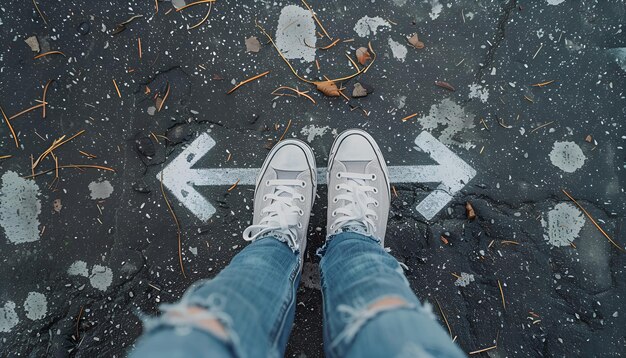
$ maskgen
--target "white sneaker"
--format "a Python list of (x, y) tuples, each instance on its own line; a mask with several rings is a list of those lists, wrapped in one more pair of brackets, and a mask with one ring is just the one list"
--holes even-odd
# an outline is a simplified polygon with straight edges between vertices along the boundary
[(388, 170), (380, 149), (374, 140), (367, 132), (357, 129), (352, 129), (342, 132), (336, 139), (331, 149), (327, 174), (328, 194), (327, 237), (344, 231), (355, 231), (379, 239), (383, 246), (391, 198)]
[(266, 158), (256, 182), (253, 224), (244, 230), (243, 237), (246, 241), (252, 241), (260, 237), (271, 236), (287, 243), (294, 252), (299, 251), (302, 265), (305, 250), (308, 224), (315, 196), (317, 177), (314, 154), (311, 148), (304, 142), (293, 139), (287, 139), (276, 144)]

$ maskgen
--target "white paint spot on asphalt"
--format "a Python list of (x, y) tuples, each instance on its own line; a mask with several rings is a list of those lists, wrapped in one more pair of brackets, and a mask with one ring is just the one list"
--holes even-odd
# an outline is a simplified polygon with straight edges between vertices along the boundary
[(622, 70), (626, 71), (626, 47), (622, 47), (620, 48), (615, 48), (608, 50), (611, 55), (612, 53), (615, 57), (617, 62), (622, 69)]
[(186, 5), (186, 1), (184, 0), (171, 0), (172, 5), (177, 9), (178, 9)]
[(547, 0), (547, 3), (550, 5), (558, 5), (564, 2), (566, 0)]
[(104, 199), (108, 198), (113, 192), (113, 187), (108, 180), (105, 180), (101, 182), (91, 182), (88, 187), (90, 191), (91, 199), (95, 200)]
[(376, 35), (379, 27), (385, 27), (390, 28), (391, 24), (382, 18), (380, 17), (374, 17), (364, 16), (363, 18), (359, 19), (355, 25), (354, 30), (358, 36), (363, 37), (367, 37), (371, 35)]
[(470, 283), (475, 281), (474, 275), (463, 272), (462, 272), (459, 278), (454, 282), (455, 286), (465, 287), (470, 284)]
[(400, 96), (396, 97), (395, 102), (398, 109), (401, 109), (405, 107), (406, 103), (407, 96), (402, 95), (398, 95)]
[(560, 203), (547, 213), (547, 221), (542, 218), (542, 227), (544, 227), (544, 237), (552, 246), (567, 246), (576, 239), (585, 222), (583, 215), (577, 207), (571, 203)]
[(37, 320), (45, 317), (47, 312), (47, 301), (46, 296), (38, 292), (29, 292), (29, 293), (24, 303), (24, 309), (26, 313), (26, 317), (32, 320)]
[(310, 12), (308, 10), (295, 5), (288, 5), (281, 10), (275, 38), (277, 46), (287, 59), (300, 59), (307, 62), (311, 62), (315, 60), (316, 51), (315, 47), (317, 38), (315, 24)]
[(437, 139), (446, 145), (456, 145), (468, 149), (472, 148), (474, 144), (467, 142), (463, 144), (452, 138), (457, 134), (467, 128), (472, 128), (475, 126), (471, 117), (464, 111), (462, 107), (449, 98), (446, 98), (437, 104), (432, 105), (428, 115), (419, 118), (419, 122), (423, 128), (429, 131), (444, 127)]
[(392, 38), (389, 38), (388, 41), (390, 47), (392, 51), (393, 57), (401, 61), (402, 62), (404, 62), (408, 51), (406, 47), (402, 44), (393, 40)]
[(576, 143), (568, 141), (566, 142), (562, 142), (556, 141), (549, 156), (551, 163), (567, 173), (572, 173), (583, 166), (586, 158), (580, 147)]
[(300, 134), (304, 136), (306, 136), (306, 141), (310, 143), (311, 142), (317, 137), (321, 137), (327, 133), (330, 129), (330, 127), (329, 126), (325, 126), (307, 125), (300, 130)]
[(198, 252), (198, 251), (197, 247), (190, 247), (188, 248), (191, 253), (195, 256), (197, 256)]
[(113, 276), (112, 270), (105, 266), (97, 265), (97, 264), (93, 266), (90, 277), (90, 282), (93, 287), (102, 291), (106, 291), (112, 282)]
[(0, 307), (0, 332), (10, 332), (13, 327), (14, 327), (19, 323), (19, 319), (15, 310), (16, 305), (13, 301), (9, 301), (3, 306), (5, 307)]
[(430, 0), (430, 4), (432, 8), (430, 13), (429, 15), (433, 21), (434, 20), (437, 19), (440, 15), (443, 9), (443, 7), (439, 0)]
[(149, 106), (147, 109), (147, 113), (151, 116), (153, 116), (156, 112), (156, 107), (154, 106)]
[(76, 275), (81, 276), (88, 277), (88, 272), (87, 263), (83, 261), (77, 260), (79, 261), (75, 261), (72, 265), (71, 264), (67, 271), (68, 274), (74, 276)]
[(488, 89), (479, 84), (473, 84), (469, 85), (469, 87), (470, 92), (468, 96), (470, 98), (478, 98), (481, 102), (486, 103), (489, 97), (489, 93)]
[(41, 211), (41, 201), (37, 198), (40, 193), (39, 188), (35, 181), (22, 178), (15, 172), (9, 171), (2, 176), (2, 185), (0, 188), (0, 225), (4, 229), (5, 235), (10, 242), (16, 244), (31, 242), (39, 240), (39, 227), (40, 223), (38, 218)]

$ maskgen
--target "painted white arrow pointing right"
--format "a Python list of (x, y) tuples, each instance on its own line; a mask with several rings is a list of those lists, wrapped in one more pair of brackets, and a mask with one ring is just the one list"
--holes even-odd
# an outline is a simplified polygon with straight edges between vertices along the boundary
[[(193, 186), (229, 186), (238, 181), (240, 185), (254, 185), (259, 168), (192, 168), (216, 143), (208, 133), (201, 134), (181, 153), (170, 162), (162, 171), (157, 174), (157, 179), (163, 179), (163, 183), (182, 204), (201, 220), (205, 221), (212, 217), (216, 210)], [(439, 164), (435, 165), (389, 166), (390, 182), (395, 183), (426, 183), (430, 182), (439, 183), (438, 187), (419, 203), (416, 210), (428, 220), (432, 218), (452, 200), (454, 194), (463, 188), (476, 174), (475, 170), (468, 165), (429, 133), (424, 131), (416, 138), (415, 143), (419, 149), (425, 152)], [(318, 168), (318, 184), (322, 185), (326, 184), (326, 168)]]

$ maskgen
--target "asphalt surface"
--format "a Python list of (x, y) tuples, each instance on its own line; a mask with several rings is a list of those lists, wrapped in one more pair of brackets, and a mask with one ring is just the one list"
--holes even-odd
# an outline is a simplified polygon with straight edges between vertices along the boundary
[[(242, 184), (227, 192), (234, 182), (193, 186), (198, 194), (180, 199), (168, 187), (164, 188), (180, 223), (185, 278), (179, 265), (177, 229), (162, 194), (159, 173), (201, 135), (208, 134), (216, 144), (194, 164), (194, 168), (259, 168), (271, 145), (283, 135), (308, 141), (315, 151), (319, 167), (324, 166), (335, 134), (352, 127), (366, 129), (377, 139), (390, 166), (437, 165), (414, 141), (426, 130), (477, 172), (430, 221), (416, 208), (439, 185), (407, 179), (395, 185), (386, 243), (392, 254), (407, 267), (406, 274), (419, 299), (430, 302), (444, 327), (443, 310), (453, 336), (466, 353), (497, 345), (485, 354), (494, 357), (547, 356), (619, 356), (626, 352), (625, 267), (624, 247), (626, 106), (626, 4), (622, 1), (589, 2), (554, 0), (520, 1), (362, 1), (310, 2), (330, 36), (343, 40), (329, 49), (310, 49), (298, 41), (310, 34), (319, 48), (332, 43), (309, 33), (312, 20), (300, 2), (216, 1), (207, 22), (188, 31), (208, 10), (206, 3), (175, 13), (170, 2), (160, 1), (158, 14), (153, 1), (38, 1), (47, 25), (30, 2), (0, 4), (0, 105), (9, 117), (38, 103), (48, 80), (46, 119), (40, 107), (10, 121), (20, 142), (18, 149), (5, 122), (0, 125), (0, 156), (13, 156), (0, 162), (0, 356), (122, 357), (142, 331), (136, 312), (156, 313), (159, 303), (176, 301), (192, 282), (216, 275), (245, 244), (240, 235), (252, 217), (253, 186)], [(309, 245), (288, 356), (322, 357), (322, 311), (315, 251), (324, 241), (326, 188), (321, 186), (311, 221)], [(339, 78), (355, 72), (345, 55), (370, 44), (378, 57), (367, 72), (342, 83), (349, 97), (357, 81), (373, 92), (364, 98), (325, 97), (311, 85), (298, 81), (255, 24), (255, 19), (273, 37), (279, 37), (294, 68), (308, 79)], [(93, 169), (61, 168), (56, 182), (53, 156), (49, 154), (34, 171), (53, 170), (30, 180), (32, 154), (35, 159), (63, 135), (67, 138), (83, 130), (82, 134), (53, 151), (60, 165), (90, 164), (113, 168), (115, 172)], [(279, 86), (297, 87), (315, 99), (271, 95)], [(189, 207), (201, 197), (216, 209), (202, 218)], [(614, 247), (561, 189), (570, 193), (615, 243)], [(41, 52), (62, 51), (38, 59), (25, 40), (35, 35)], [(255, 35), (262, 45), (258, 53), (247, 52), (244, 40)], [(270, 74), (226, 94), (236, 83), (266, 71)], [(416, 32), (425, 46), (421, 49), (411, 47), (406, 38)], [(465, 202), (472, 204), (477, 218), (468, 220)], [(116, 25), (140, 14), (115, 35)], [(455, 92), (435, 85), (435, 80), (449, 83)]]

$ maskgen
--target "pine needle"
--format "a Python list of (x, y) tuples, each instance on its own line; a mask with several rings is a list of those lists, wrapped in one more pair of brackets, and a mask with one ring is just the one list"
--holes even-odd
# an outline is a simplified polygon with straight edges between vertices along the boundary
[(240, 82), (237, 85), (227, 92), (227, 94), (230, 94), (236, 90), (240, 87), (248, 83), (265, 76), (270, 73), (270, 71), (266, 71), (266, 72), (256, 75)]
[(179, 262), (182, 274), (184, 278), (187, 278), (184, 267), (183, 263), (182, 254), (182, 249), (181, 230), (179, 222), (175, 213), (171, 206), (164, 189), (163, 182), (163, 171), (161, 171), (160, 180), (160, 186), (162, 194), (167, 206), (169, 211), (174, 219), (177, 229), (178, 251)]
[[(313, 103), (316, 104), (316, 102), (312, 97), (307, 94), (310, 91), (299, 91), (298, 89), (286, 86), (281, 86), (277, 88), (270, 94), (274, 95), (279, 96), (289, 95), (287, 94), (283, 93), (277, 93), (277, 91), (282, 90), (288, 90), (292, 91), (296, 93), (298, 97), (302, 96), (308, 99)], [(290, 96), (297, 97), (294, 95), (290, 95)]]
[(159, 13), (159, 7), (158, 0), (155, 0), (155, 15)]
[(227, 189), (227, 192), (230, 192), (235, 189), (240, 181), (240, 179), (238, 179), (232, 186)]
[(117, 84), (114, 78), (112, 81), (114, 85), (116, 91), (119, 98), (121, 98), (121, 93)]
[(553, 121), (546, 123), (535, 128), (530, 131), (530, 133), (532, 133), (551, 124), (555, 122)]
[(310, 12), (311, 12), (312, 16), (323, 32), (326, 37), (331, 40), (332, 40), (331, 36), (328, 34), (321, 22), (318, 18), (315, 13), (312, 9), (306, 2), (305, 0), (302, 0), (302, 2), (307, 8)]
[(79, 327), (80, 321), (83, 311), (84, 306), (81, 306), (77, 319), (76, 324), (76, 340), (78, 340), (80, 336), (79, 333)]
[(64, 141), (65, 135), (53, 141), (52, 145), (38, 157), (38, 158), (33, 164), (33, 169), (37, 167), (43, 159), (45, 159), (49, 153), (50, 154), (53, 150), (55, 150), (64, 144), (72, 140), (85, 132), (85, 130), (81, 130), (71, 137), (65, 140)]
[(137, 39), (138, 43), (138, 53), (139, 59), (142, 59), (142, 51), (141, 38), (139, 38)]
[(34, 0), (33, 1), (33, 3), (36, 10), (39, 14), (42, 19), (47, 26), (48, 24), (48, 23), (43, 13), (38, 6), (37, 2)]
[(19, 142), (16, 134), (10, 122), (1, 106), (0, 107), (0, 111), (6, 124), (8, 127), (14, 139), (16, 146), (16, 148), (19, 148)]
[(554, 80), (550, 80), (550, 81), (541, 82), (541, 83), (532, 84), (529, 86), (536, 87), (543, 87), (552, 83), (556, 81)]
[(54, 80), (55, 79), (52, 79), (48, 81), (44, 87), (43, 91), (42, 100), (43, 107), (42, 112), (42, 118), (45, 118), (46, 116), (46, 97), (49, 86)]
[[(76, 169), (87, 168), (98, 169), (102, 170), (115, 172), (116, 171), (112, 168), (98, 165), (78, 164), (70, 164), (66, 165), (62, 165), (58, 166), (58, 169), (65, 169), (72, 168)], [(56, 168), (51, 168), (53, 169), (48, 169), (37, 173), (26, 176), (24, 178), (28, 179), (29, 178), (33, 178), (56, 170)]]
[(208, 10), (206, 14), (201, 20), (201, 21), (194, 25), (190, 27), (188, 25), (187, 30), (191, 30), (200, 26), (205, 22), (206, 22), (211, 13), (212, 9), (212, 2), (210, 2), (209, 5)]
[(158, 107), (157, 113), (158, 112), (160, 112), (165, 102), (169, 95), (170, 91), (170, 85), (168, 81), (165, 94), (162, 101), (160, 103)]
[(564, 189), (562, 189), (562, 192), (579, 207), (588, 218), (601, 233), (608, 239), (610, 243), (622, 252), (626, 252), (626, 250), (617, 244), (599, 225), (592, 216), (588, 213), (584, 207), (580, 204)]
[(57, 54), (62, 55), (65, 57), (67, 57), (63, 52), (59, 51), (50, 51), (34, 56), (33, 60), (34, 59), (38, 59), (49, 55)]
[(288, 122), (288, 123), (283, 133), (278, 141), (278, 142), (282, 141), (290, 127), (292, 122), (291, 118)]
[(436, 299), (435, 299), (440, 312), (442, 316), (443, 317), (446, 324), (447, 328), (449, 332), (450, 337), (452, 338), (452, 333), (451, 328), (448, 321), (446, 316), (442, 309), (442, 308), (438, 300)]
[(497, 345), (496, 345), (482, 349), (477, 350), (475, 351), (469, 352), (469, 355), (479, 354), (480, 353), (495, 349), (497, 348)]
[(498, 284), (501, 295), (501, 296), (503, 307), (506, 311), (506, 305), (503, 290), (500, 280), (498, 280)]
[(9, 116), (9, 120), (12, 120), (22, 115), (38, 108), (43, 107), (48, 103), (44, 102), (33, 106), (18, 113), (10, 117)]
[(0, 155), (0, 160), (8, 159), (12, 157), (12, 155), (2, 155), (1, 157)]
[(407, 116), (401, 119), (402, 122), (406, 122), (408, 120), (417, 116), (418, 114), (419, 113), (414, 113), (412, 114)]
[(206, 3), (212, 3), (216, 1), (214, 0), (201, 0), (194, 2), (181, 7), (177, 9), (176, 8), (176, 12), (179, 12), (183, 10), (192, 6), (193, 6)]

